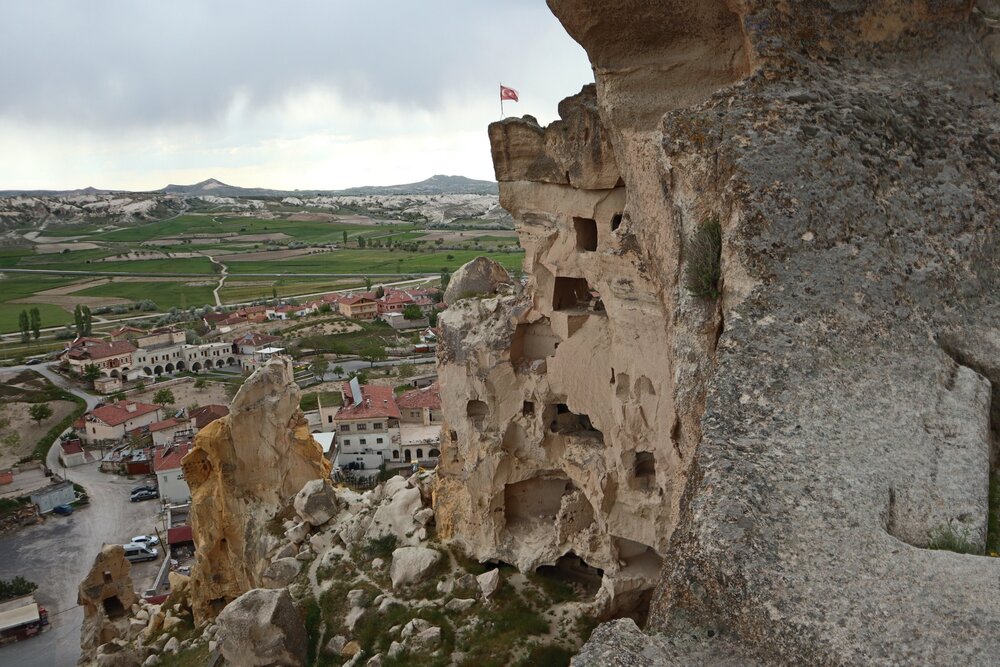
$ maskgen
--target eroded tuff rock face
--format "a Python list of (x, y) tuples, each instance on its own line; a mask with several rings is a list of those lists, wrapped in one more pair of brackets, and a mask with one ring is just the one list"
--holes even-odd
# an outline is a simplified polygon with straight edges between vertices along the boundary
[[(542, 129), (530, 118), (505, 120), (489, 129), (503, 204), (516, 218), (530, 278), (524, 293), (461, 301), (442, 315), (442, 389), (448, 428), (436, 498), (438, 529), (467, 543), (476, 555), (532, 568), (571, 553), (603, 571), (604, 594), (625, 611), (663, 563), (647, 631), (668, 635), (670, 650), (642, 658), (649, 664), (961, 664), (997, 654), (1000, 560), (927, 549), (933, 535), (947, 529), (981, 550), (986, 538), (988, 483), (997, 452), (998, 221), (1000, 119), (992, 20), (966, 0), (817, 2), (638, 1), (615, 5), (588, 0), (550, 0), (550, 7), (592, 58), (597, 85), (560, 105), (563, 120)], [(683, 284), (696, 228), (714, 218), (722, 227), (720, 299), (693, 298)], [(598, 664), (601, 646), (591, 646), (574, 664)]]
[(195, 565), (192, 571), (191, 602), (197, 622), (214, 617), (226, 604), (250, 589), (259, 587), (266, 556), (271, 543), (264, 526), (279, 507), (297, 493), (309, 480), (329, 478), (330, 467), (319, 446), (312, 438), (299, 407), (300, 391), (294, 382), (291, 361), (285, 358), (276, 358), (264, 365), (246, 380), (234, 399), (228, 416), (214, 422), (197, 434), (194, 447), (182, 462), (185, 476), (191, 489), (191, 523), (197, 548)]
[(123, 548), (119, 545), (106, 545), (97, 556), (91, 569), (79, 586), (78, 603), (84, 609), (84, 618), (81, 630), (81, 665), (92, 664), (96, 657), (99, 646), (127, 638), (129, 627), (129, 616), (137, 599), (131, 576), (131, 565), (125, 558)]

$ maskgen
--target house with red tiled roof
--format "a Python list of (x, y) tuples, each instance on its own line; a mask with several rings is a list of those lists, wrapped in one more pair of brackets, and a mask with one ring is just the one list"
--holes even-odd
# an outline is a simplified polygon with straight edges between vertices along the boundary
[(413, 298), (408, 294), (401, 290), (387, 290), (381, 299), (378, 299), (378, 313), (381, 315), (391, 312), (401, 312), (409, 305), (413, 303)]
[(144, 435), (148, 433), (151, 437), (154, 446), (161, 446), (168, 445), (176, 441), (179, 437), (188, 439), (194, 435), (192, 421), (188, 418), (169, 417), (163, 420), (154, 422), (133, 431), (129, 434)]
[(378, 314), (379, 304), (375, 299), (369, 296), (361, 294), (346, 297), (339, 302), (340, 312), (345, 317), (362, 320), (372, 320), (376, 318)]
[(352, 383), (343, 383), (341, 406), (324, 406), (320, 400), (319, 409), (323, 430), (336, 432), (338, 454), (336, 462), (340, 467), (367, 470), (376, 470), (383, 464), (393, 460), (401, 460), (399, 426), (400, 415), (392, 387), (381, 385), (355, 385), (356, 393), (352, 388)]
[(142, 329), (129, 325), (125, 325), (114, 330), (109, 334), (112, 341), (126, 340), (130, 340), (132, 341), (139, 336), (145, 335), (146, 331)]
[(193, 422), (196, 431), (199, 431), (216, 420), (229, 414), (229, 407), (219, 404), (210, 404), (198, 408), (190, 412), (189, 416)]
[(174, 504), (181, 504), (190, 500), (190, 491), (184, 476), (181, 462), (193, 446), (189, 443), (170, 445), (154, 448), (153, 469), (157, 477), (161, 500)]
[(87, 366), (93, 364), (100, 370), (103, 375), (110, 377), (120, 377), (133, 366), (133, 354), (137, 348), (130, 342), (125, 340), (117, 341), (105, 341), (100, 339), (88, 337), (81, 337), (71, 342), (62, 355), (62, 359), (67, 362), (70, 369), (78, 374), (82, 374)]
[(395, 398), (400, 412), (402, 423), (416, 423), (428, 426), (432, 424), (441, 424), (443, 420), (443, 415), (441, 411), (441, 405), (440, 390), (438, 382), (434, 382), (429, 386), (404, 392)]
[(114, 403), (103, 404), (86, 413), (78, 422), (80, 434), (85, 443), (114, 443), (122, 441), (130, 431), (162, 420), (161, 408), (156, 405), (127, 400)]

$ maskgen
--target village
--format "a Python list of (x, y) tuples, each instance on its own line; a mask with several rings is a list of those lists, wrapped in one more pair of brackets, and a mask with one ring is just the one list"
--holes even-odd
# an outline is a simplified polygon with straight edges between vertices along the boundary
[[(377, 287), (372, 290), (330, 293), (305, 303), (276, 302), (201, 313), (196, 321), (147, 329), (125, 325), (104, 336), (78, 336), (48, 362), (4, 370), (0, 373), (38, 374), (85, 406), (57, 436), (42, 460), (29, 456), (0, 470), (1, 531), (17, 533), (5, 541), (0, 557), (18, 558), (18, 544), (30, 539), (34, 550), (51, 544), (54, 554), (66, 548), (67, 535), (89, 530), (79, 546), (121, 542), (133, 567), (133, 577), (143, 598), (155, 603), (168, 595), (170, 572), (188, 573), (196, 553), (188, 518), (191, 493), (180, 464), (199, 433), (229, 413), (229, 403), (246, 376), (277, 355), (293, 359), (296, 383), (303, 390), (301, 407), (310, 431), (330, 463), (332, 481), (364, 489), (401, 472), (407, 474), (435, 466), (440, 452), (442, 414), (433, 356), (437, 341), (436, 316), (441, 307), (441, 290), (423, 285), (409, 288)], [(54, 590), (44, 571), (66, 567), (59, 557), (37, 564), (39, 589), (0, 604), (0, 645), (47, 630), (52, 613), (75, 611), (70, 589)], [(310, 347), (325, 334), (332, 338), (332, 354)], [(76, 511), (100, 514), (97, 521), (76, 521)], [(336, 344), (337, 336), (351, 338), (351, 345)]]

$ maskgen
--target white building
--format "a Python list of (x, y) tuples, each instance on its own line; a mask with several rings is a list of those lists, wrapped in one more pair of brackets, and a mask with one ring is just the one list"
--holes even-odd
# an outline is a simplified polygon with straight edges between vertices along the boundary
[(190, 491), (184, 476), (181, 461), (191, 448), (191, 443), (180, 444), (155, 448), (153, 467), (157, 478), (161, 501), (167, 502), (171, 504), (180, 504), (190, 501)]
[[(370, 472), (376, 471), (380, 466), (402, 461), (401, 441), (399, 428), (400, 412), (395, 400), (392, 386), (359, 385), (356, 379), (342, 386), (343, 403), (332, 416), (332, 422), (336, 432), (338, 449), (336, 463), (342, 470), (362, 470)], [(325, 414), (321, 406), (320, 414)]]

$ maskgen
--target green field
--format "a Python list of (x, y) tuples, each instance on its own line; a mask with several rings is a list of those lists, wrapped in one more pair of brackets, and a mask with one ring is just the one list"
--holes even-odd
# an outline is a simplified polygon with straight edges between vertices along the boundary
[[(183, 235), (206, 234), (267, 234), (282, 233), (294, 240), (309, 242), (342, 242), (344, 230), (350, 237), (360, 233), (377, 231), (383, 227), (335, 222), (309, 221), (295, 221), (278, 219), (264, 220), (251, 218), (202, 215), (184, 215), (173, 219), (94, 235), (89, 239), (96, 242), (109, 241), (140, 242)], [(414, 229), (413, 225), (396, 224), (383, 226), (385, 231), (408, 231)]]
[[(370, 250), (356, 250), (350, 249), (272, 261), (233, 262), (228, 264), (230, 275), (283, 272), (292, 273), (434, 273), (444, 269), (453, 270), (483, 253), (471, 250), (441, 250), (422, 252), (391, 251), (382, 249)], [(493, 258), (509, 269), (520, 269), (524, 253), (495, 254)]]
[[(94, 272), (112, 272), (129, 273), (145, 275), (159, 275), (172, 273), (189, 274), (214, 274), (213, 266), (209, 259), (202, 257), (193, 258), (166, 258), (145, 260), (123, 261), (73, 261), (69, 259), (60, 262), (44, 263), (19, 264), (17, 268), (24, 268), (75, 271)], [(69, 252), (68, 257), (73, 255)]]
[(200, 307), (207, 304), (214, 305), (215, 301), (212, 291), (215, 283), (203, 285), (190, 285), (184, 282), (113, 282), (73, 293), (80, 296), (115, 297), (129, 299), (136, 302), (146, 299), (153, 300), (161, 311), (175, 307), (184, 309), (193, 306)]
[(19, 331), (19, 316), (22, 310), (29, 310), (34, 307), (39, 308), (42, 328), (62, 325), (73, 322), (73, 315), (59, 306), (43, 303), (11, 303), (0, 303), (0, 334)]

